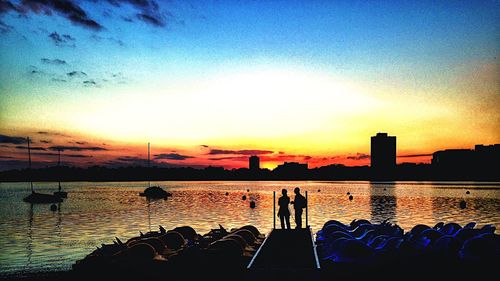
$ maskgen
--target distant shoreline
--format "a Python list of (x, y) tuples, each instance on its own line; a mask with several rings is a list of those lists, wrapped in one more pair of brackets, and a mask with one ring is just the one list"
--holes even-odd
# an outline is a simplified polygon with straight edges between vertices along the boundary
[[(318, 179), (160, 179), (158, 180), (152, 180), (152, 182), (197, 182), (195, 181), (204, 182), (216, 181), (229, 182), (261, 182), (265, 181), (276, 182), (288, 182), (286, 181), (295, 182), (323, 182), (327, 183), (336, 182), (369, 182), (373, 184), (389, 184), (401, 182), (408, 184), (413, 182), (417, 185), (423, 183), (431, 183), (435, 185), (447, 185), (451, 184), (455, 185), (466, 186), (473, 184), (479, 184), (487, 186), (493, 186), (500, 185), (500, 181), (474, 180), (476, 181), (468, 180), (415, 180), (405, 179), (381, 181), (365, 179), (334, 179), (330, 180)], [(133, 180), (91, 180), (69, 180), (61, 181), (62, 183), (89, 182), (103, 183), (108, 182), (110, 183), (115, 182), (144, 182), (149, 181), (141, 179)], [(22, 180), (10, 180), (5, 181), (0, 181), (0, 183), (23, 183), (28, 181)], [(47, 183), (58, 182), (57, 180), (34, 180), (33, 182)]]

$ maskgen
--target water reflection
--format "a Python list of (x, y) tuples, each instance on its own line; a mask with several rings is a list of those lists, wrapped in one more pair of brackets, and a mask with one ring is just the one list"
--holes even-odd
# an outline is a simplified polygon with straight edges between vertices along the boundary
[(397, 202), (394, 191), (396, 186), (395, 183), (386, 183), (382, 184), (370, 182), (370, 195), (371, 221), (374, 222), (379, 223), (385, 220), (393, 223), (397, 223)]
[(27, 260), (26, 264), (27, 269), (28, 268), (30, 267), (32, 262), (33, 248), (33, 228), (34, 212), (34, 208), (33, 204), (28, 204), (30, 205), (28, 213), (28, 230), (27, 232), (26, 255)]
[[(157, 230), (159, 224), (168, 229), (190, 224), (198, 233), (205, 233), (221, 224), (227, 229), (252, 224), (265, 233), (271, 230), (273, 223), (273, 190), (279, 193), (282, 188), (292, 191), (295, 185), (308, 192), (309, 210), (309, 223), (316, 232), (327, 220), (334, 219), (347, 223), (362, 218), (377, 222), (388, 219), (407, 230), (417, 223), (432, 225), (440, 221), (454, 221), (463, 224), (475, 220), (478, 225), (493, 224), (500, 228), (500, 184), (487, 189), (477, 183), (466, 187), (470, 192), (467, 196), (462, 186), (456, 184), (406, 183), (377, 184), (366, 182), (158, 182), (154, 183), (167, 188), (175, 195), (167, 200), (147, 200), (136, 193), (142, 191), (145, 183), (139, 182), (96, 183), (90, 182), (68, 183), (65, 187), (73, 195), (59, 206), (57, 212), (51, 212), (47, 206), (33, 206), (20, 202), (26, 190), (22, 183), (2, 183), (0, 187), (0, 238), (0, 272), (69, 269), (72, 263), (82, 258), (102, 243), (110, 243), (115, 236), (125, 240), (148, 230)], [(458, 204), (463, 197), (467, 202), (467, 208), (462, 210)], [(51, 183), (40, 183), (40, 190), (51, 189)], [(255, 210), (248, 207), (251, 200), (256, 202)], [(347, 191), (354, 195), (353, 201), (348, 200)], [(248, 200), (241, 200), (245, 194)]]

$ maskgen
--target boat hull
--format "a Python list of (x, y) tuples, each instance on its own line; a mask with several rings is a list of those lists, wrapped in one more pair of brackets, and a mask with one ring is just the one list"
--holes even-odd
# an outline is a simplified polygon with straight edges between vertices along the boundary
[(57, 196), (50, 194), (38, 193), (34, 192), (24, 198), (23, 197), (23, 201), (28, 203), (35, 204), (42, 204), (59, 203), (63, 201), (63, 199)]

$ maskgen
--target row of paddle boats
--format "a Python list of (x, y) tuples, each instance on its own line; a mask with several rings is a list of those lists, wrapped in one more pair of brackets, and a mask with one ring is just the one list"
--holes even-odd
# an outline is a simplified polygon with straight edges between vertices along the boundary
[(262, 243), (265, 237), (256, 227), (249, 225), (233, 229), (229, 231), (220, 226), (203, 235), (198, 234), (192, 227), (186, 226), (177, 227), (167, 231), (161, 225), (159, 230), (140, 234), (124, 242), (117, 238), (110, 244), (103, 244), (83, 259), (76, 262), (73, 266), (73, 271), (79, 275), (102, 277), (102, 273), (106, 271), (107, 277), (124, 277), (137, 276), (141, 278), (153, 278), (159, 276), (176, 276), (185, 278), (188, 274), (197, 274), (201, 272), (220, 272), (220, 268), (239, 270), (243, 269)]
[(332, 219), (324, 224), (321, 230), (316, 233), (316, 241), (318, 254), (324, 266), (333, 266), (341, 264), (376, 264), (413, 263), (422, 261), (433, 262), (488, 262), (493, 260), (500, 261), (500, 236), (494, 233), (496, 229), (494, 225), (485, 225), (476, 229), (476, 223), (472, 222), (462, 226), (456, 223), (448, 223), (440, 222), (433, 226), (418, 224), (413, 227), (410, 231), (405, 233), (403, 229), (396, 224), (385, 221), (381, 223), (374, 224), (367, 220), (354, 220), (348, 225)]

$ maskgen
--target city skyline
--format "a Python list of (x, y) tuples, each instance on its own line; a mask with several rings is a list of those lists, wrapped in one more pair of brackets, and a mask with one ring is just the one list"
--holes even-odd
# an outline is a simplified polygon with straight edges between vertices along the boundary
[(384, 131), (398, 137), (397, 162), (430, 163), (434, 152), (444, 149), (471, 149), (477, 144), (500, 144), (500, 108), (498, 28), (499, 4), (495, 1), (436, 3), (432, 1), (392, 1), (374, 3), (367, 1), (303, 1), (235, 3), (231, 1), (68, 1), (61, 6), (58, 1), (0, 1), (0, 169), (22, 168), (26, 161), (25, 137), (33, 138), (33, 161), (48, 166), (57, 164), (57, 151), (62, 150), (63, 163), (79, 166), (106, 165), (142, 165), (147, 157), (146, 143), (151, 142), (153, 162), (166, 166), (222, 166), (228, 169), (246, 167), (249, 155), (259, 155), (262, 167), (271, 169), (284, 162), (308, 163), (309, 167), (318, 167), (336, 163), (351, 166), (370, 165), (369, 137)]

